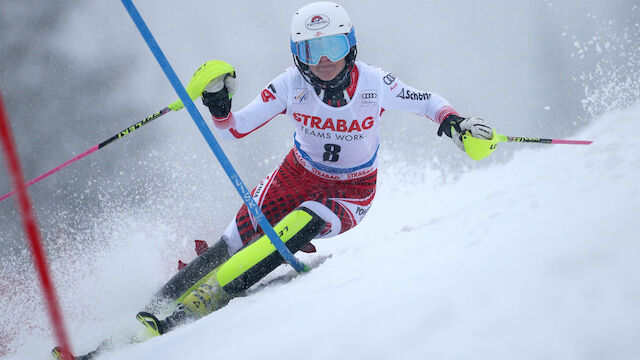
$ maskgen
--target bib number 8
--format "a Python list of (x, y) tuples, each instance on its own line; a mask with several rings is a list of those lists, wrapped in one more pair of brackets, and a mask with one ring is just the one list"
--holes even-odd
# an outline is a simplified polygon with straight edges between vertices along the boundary
[(339, 158), (339, 153), (341, 149), (340, 145), (334, 144), (325, 144), (323, 149), (327, 150), (323, 154), (323, 161), (337, 162)]

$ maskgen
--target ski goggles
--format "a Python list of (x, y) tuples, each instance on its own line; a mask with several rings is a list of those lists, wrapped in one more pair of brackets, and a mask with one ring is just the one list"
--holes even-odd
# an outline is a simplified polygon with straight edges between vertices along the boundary
[(298, 42), (291, 41), (291, 50), (293, 54), (299, 58), (302, 63), (309, 65), (317, 65), (321, 57), (325, 56), (333, 62), (335, 62), (345, 57), (349, 52), (351, 47), (356, 44), (356, 39), (353, 27), (348, 34), (340, 34), (327, 36), (305, 40)]

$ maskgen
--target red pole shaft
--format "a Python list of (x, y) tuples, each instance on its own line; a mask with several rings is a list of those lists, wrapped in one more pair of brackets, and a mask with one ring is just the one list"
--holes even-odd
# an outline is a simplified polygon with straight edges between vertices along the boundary
[(2, 143), (6, 159), (12, 178), (14, 186), (18, 193), (17, 200), (22, 218), (25, 232), (29, 241), (34, 263), (36, 268), (43, 291), (51, 322), (53, 326), (56, 339), (63, 349), (63, 359), (73, 359), (70, 352), (69, 342), (52, 280), (51, 279), (39, 230), (32, 208), (31, 202), (25, 186), (19, 159), (8, 119), (4, 108), (1, 91), (0, 93), (0, 139)]
[[(24, 187), (27, 187), (42, 180), (55, 173), (98, 150), (107, 145), (121, 138), (146, 124), (171, 111), (170, 107), (165, 107), (165, 108), (131, 126), (101, 143), (94, 146), (82, 153), (39, 176), (27, 182)], [(0, 202), (13, 195), (16, 191), (15, 189), (0, 197)]]
[(556, 139), (552, 139), (552, 144), (571, 144), (584, 145), (588, 145), (592, 143), (594, 141), (575, 140), (566, 140)]
[[(56, 172), (61, 170), (65, 167), (91, 154), (99, 149), (98, 145), (95, 146), (80, 154), (58, 166), (39, 176), (29, 181), (25, 184), (25, 188), (51, 175)], [(15, 189), (6, 194), (0, 197), (0, 202), (12, 195), (17, 191)]]

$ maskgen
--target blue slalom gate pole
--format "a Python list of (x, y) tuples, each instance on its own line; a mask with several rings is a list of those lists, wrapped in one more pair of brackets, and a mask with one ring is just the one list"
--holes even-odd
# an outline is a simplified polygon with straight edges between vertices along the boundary
[(298, 261), (282, 241), (264, 215), (239, 176), (231, 163), (213, 135), (171, 66), (137, 9), (131, 0), (121, 0), (125, 8), (162, 69), (190, 115), (232, 183), (247, 206), (248, 210), (253, 214), (262, 229), (280, 254), (296, 271), (301, 272), (309, 269), (305, 265)]

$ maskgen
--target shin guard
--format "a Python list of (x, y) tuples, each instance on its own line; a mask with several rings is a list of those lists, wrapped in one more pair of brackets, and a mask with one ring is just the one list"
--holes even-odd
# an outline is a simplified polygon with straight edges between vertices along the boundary
[(224, 238), (222, 238), (197, 257), (170, 279), (154, 297), (158, 300), (162, 300), (179, 301), (187, 295), (199, 282), (210, 274), (225, 261), (230, 258)]
[[(232, 298), (253, 285), (285, 261), (265, 234), (257, 240), (243, 248), (221, 265), (196, 283), (177, 300), (180, 311), (166, 319), (172, 321), (179, 318), (192, 319), (204, 316), (225, 306)], [(325, 225), (325, 221), (313, 212), (305, 207), (301, 207), (293, 211), (278, 223), (274, 228), (290, 251), (294, 253), (317, 236)]]
[[(267, 236), (264, 235), (235, 254), (218, 269), (216, 275), (218, 282), (223, 290), (230, 294), (234, 294), (247, 289), (283, 263), (283, 259)], [(276, 232), (291, 252), (295, 253), (303, 246), (315, 238), (325, 226), (325, 221), (306, 207), (299, 207), (283, 218), (274, 228)]]

